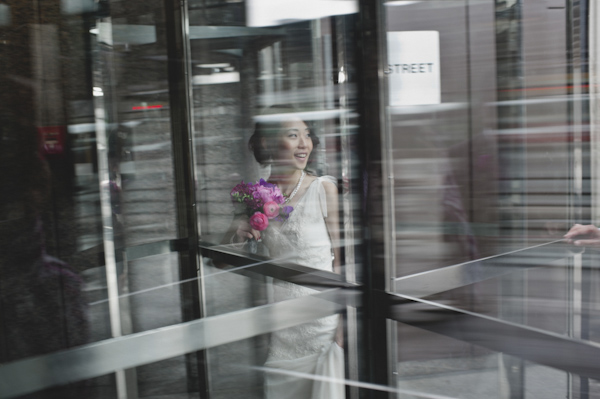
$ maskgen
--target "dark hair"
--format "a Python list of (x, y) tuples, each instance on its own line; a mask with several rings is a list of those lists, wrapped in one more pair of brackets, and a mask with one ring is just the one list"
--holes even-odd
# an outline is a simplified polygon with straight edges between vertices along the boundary
[[(255, 124), (254, 132), (249, 140), (248, 147), (253, 154), (257, 162), (263, 165), (268, 164), (273, 158), (273, 139), (277, 140), (282, 128), (282, 120), (274, 120), (272, 121), (260, 121)], [(315, 133), (313, 126), (305, 121), (301, 120), (306, 124), (310, 131), (310, 135), (314, 150), (321, 141)], [(268, 144), (263, 147), (263, 137)]]

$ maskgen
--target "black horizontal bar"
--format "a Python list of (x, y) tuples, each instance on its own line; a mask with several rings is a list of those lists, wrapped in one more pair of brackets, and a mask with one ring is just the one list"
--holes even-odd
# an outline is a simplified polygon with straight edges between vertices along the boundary
[(216, 245), (205, 242), (200, 242), (199, 247), (202, 256), (212, 259), (217, 267), (226, 268), (231, 267), (231, 271), (235, 273), (247, 275), (248, 272), (256, 273), (321, 291), (333, 288), (348, 288), (355, 289), (361, 286), (358, 284), (346, 282), (344, 276), (339, 274), (296, 264), (288, 262), (279, 262), (271, 258), (238, 250), (229, 246)]

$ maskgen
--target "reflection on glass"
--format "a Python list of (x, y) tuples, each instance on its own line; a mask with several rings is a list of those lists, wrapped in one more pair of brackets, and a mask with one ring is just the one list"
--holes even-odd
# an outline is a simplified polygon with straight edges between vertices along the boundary
[[(83, 359), (81, 369), (101, 378), (38, 395), (60, 397), (194, 397), (311, 398), (360, 397), (359, 389), (374, 389), (404, 397), (592, 397), (598, 386), (555, 354), (568, 344), (577, 344), (592, 376), (599, 372), (584, 352), (597, 350), (600, 313), (597, 203), (597, 61), (597, 42), (598, 6), (596, 1), (442, 0), (361, 2), (382, 5), (373, 15), (354, 0), (234, 0), (140, 1), (73, 0), (21, 2), (12, 0), (0, 3), (0, 189), (0, 391), (13, 382), (27, 391), (29, 380), (51, 378), (50, 373), (21, 373), (14, 379), (9, 368), (39, 358), (37, 366), (60, 355), (96, 348), (100, 359)], [(520, 333), (535, 330), (558, 344), (556, 349), (541, 339), (515, 355), (516, 344), (489, 330), (473, 338), (437, 317), (442, 314), (507, 326)], [(375, 155), (356, 145), (383, 134), (385, 165), (359, 164)], [(391, 231), (365, 231), (360, 216), (365, 209), (384, 214)], [(406, 297), (389, 309), (387, 299), (403, 296), (425, 298), (429, 310), (399, 324), (390, 320), (426, 303)], [(233, 205), (231, 193), (241, 182), (259, 184), (240, 210)], [(176, 331), (159, 354), (144, 346), (146, 338), (165, 331)], [(362, 42), (368, 34), (383, 40), (378, 57), (367, 61)], [(370, 172), (383, 169), (386, 198), (380, 203), (362, 203), (380, 195)], [(357, 91), (372, 86), (385, 104), (368, 107)], [(360, 363), (375, 359), (390, 373), (372, 377)], [(103, 358), (102, 349), (130, 342), (124, 357)], [(380, 117), (384, 132), (359, 125), (360, 117)], [(561, 372), (525, 361), (545, 354)], [(492, 347), (500, 341), (513, 357), (474, 345)], [(215, 253), (243, 267), (232, 267), (209, 258)], [(339, 315), (343, 298), (360, 298)], [(243, 339), (226, 341), (229, 332), (243, 330)], [(372, 286), (392, 286), (393, 294), (372, 290)], [(363, 260), (363, 249), (385, 248)], [(377, 261), (388, 255), (387, 270), (379, 270)], [(377, 69), (380, 81), (372, 82), (368, 69)], [(98, 371), (97, 360), (117, 366)], [(193, 148), (183, 153), (180, 137)], [(325, 284), (344, 286), (344, 290), (328, 290)], [(216, 331), (202, 330), (216, 320)], [(203, 258), (197, 259), (197, 238)]]
[(83, 288), (83, 281), (74, 268), (62, 260), (49, 255), (46, 250), (44, 231), (45, 204), (50, 194), (50, 171), (46, 161), (37, 156), (25, 143), (19, 142), (13, 149), (20, 157), (3, 157), (1, 161), (10, 161), (10, 165), (5, 165), (4, 183), (10, 184), (13, 189), (0, 205), (0, 239), (2, 246), (0, 253), (0, 264), (2, 279), (0, 286), (2, 308), (3, 346), (1, 363), (30, 356), (39, 355), (86, 343), (89, 336), (88, 311)]
[[(596, 266), (600, 260), (600, 255), (597, 251), (587, 250), (582, 254), (574, 251), (580, 249), (573, 246), (557, 243), (543, 246), (487, 259), (457, 267), (454, 271), (449, 268), (435, 271), (426, 279), (408, 277), (397, 282), (402, 285), (401, 291), (413, 296), (421, 297), (437, 302), (539, 329), (570, 337), (597, 342), (599, 338), (596, 329), (598, 294), (593, 287), (599, 282)], [(582, 270), (579, 278), (573, 275), (572, 265), (576, 262), (579, 258)], [(477, 304), (471, 304), (468, 300), (464, 300), (474, 293), (477, 298)], [(580, 291), (575, 295), (573, 287)]]
[[(46, 24), (37, 20), (42, 14), (32, 13), (31, 4), (14, 4), (0, 7), (0, 84), (3, 89), (0, 97), (0, 241), (0, 365), (85, 344), (90, 341), (90, 327), (86, 293), (82, 273), (98, 264), (97, 258), (85, 251), (98, 244), (98, 212), (91, 203), (98, 200), (98, 189), (85, 184), (90, 180), (74, 178), (73, 159), (84, 153), (89, 155), (94, 146), (84, 139), (78, 140), (69, 127), (78, 119), (90, 123), (90, 115), (74, 105), (89, 98), (76, 85), (85, 84), (81, 74), (75, 74), (72, 81), (64, 81), (59, 63), (50, 68), (45, 67), (44, 60), (83, 56), (81, 42), (68, 49), (61, 47), (61, 35), (65, 33), (57, 26), (64, 18), (45, 9)], [(86, 396), (85, 387), (76, 384), (53, 390), (55, 395)], [(70, 26), (69, 31), (81, 34), (81, 27)], [(69, 115), (64, 108), (67, 103), (74, 106)], [(81, 68), (83, 62), (79, 60), (73, 63)], [(82, 205), (86, 212), (79, 212), (78, 205)], [(86, 229), (85, 235), (76, 233)], [(93, 175), (90, 167), (86, 174)]]
[[(268, 227), (261, 222), (255, 223), (255, 214), (249, 220), (243, 217), (234, 223), (234, 240), (262, 239), (271, 257), (331, 272), (336, 265), (339, 271), (340, 248), (333, 249), (332, 242), (339, 241), (338, 195), (334, 177), (317, 177), (305, 171), (310, 161), (311, 153), (319, 143), (319, 139), (301, 118), (289, 113), (275, 114), (276, 118), (258, 122), (250, 143), (257, 161), (270, 167), (269, 183), (274, 186), (260, 186), (259, 196), (267, 194), (269, 189), (279, 188), (283, 194), (282, 201), (289, 209), (281, 209), (289, 215), (285, 220), (277, 221), (279, 210), (274, 212)], [(343, 377), (343, 351), (334, 341), (339, 322), (338, 317), (333, 316), (304, 327), (272, 333), (266, 367), (301, 372), (313, 372), (318, 375), (339, 378)], [(304, 379), (282, 378), (276, 374), (266, 374), (266, 398), (320, 397), (338, 398), (343, 396), (343, 390), (330, 384), (318, 385)], [(314, 290), (279, 281), (274, 281), (274, 300), (283, 300), (309, 294)], [(265, 205), (265, 213), (271, 216), (267, 210), (269, 203)]]
[[(466, 1), (432, 1), (385, 1), (385, 31), (388, 36), (386, 82), (389, 92), (386, 113), (391, 148), (396, 241), (394, 246), (397, 263), (388, 270), (398, 293), (419, 297), (518, 324), (583, 340), (596, 339), (591, 326), (597, 304), (595, 289), (597, 255), (589, 250), (597, 245), (597, 228), (588, 226), (572, 228), (568, 243), (558, 243), (575, 223), (589, 225), (594, 205), (593, 157), (594, 136), (590, 138), (586, 86), (589, 55), (597, 50), (587, 48), (587, 24), (597, 25), (597, 16), (587, 19), (588, 4), (549, 6), (543, 10), (521, 0), (500, 0), (476, 4)], [(426, 77), (428, 61), (416, 57), (399, 39), (414, 32), (439, 31), (439, 49), (422, 39), (423, 54), (439, 51), (441, 103), (423, 100), (410, 83)], [(525, 361), (500, 355), (500, 378), (507, 380), (500, 397), (518, 397), (529, 389), (528, 373), (537, 374)], [(448, 368), (459, 370), (461, 363), (447, 364), (440, 353), (431, 357)], [(579, 239), (579, 247), (589, 246), (583, 254), (568, 245)], [(557, 392), (570, 394), (565, 378)], [(449, 394), (467, 398), (469, 393), (457, 392)], [(397, 342), (401, 352), (404, 344), (400, 335)], [(535, 392), (542, 396), (543, 388), (535, 386)], [(588, 381), (582, 378), (581, 387), (587, 387)], [(488, 396), (485, 390), (473, 396)], [(493, 377), (484, 389), (491, 389)]]
[[(165, 63), (159, 60), (167, 54), (163, 31), (157, 34), (157, 26), (164, 26), (164, 21), (157, 20), (149, 8), (140, 13), (139, 5), (133, 4), (128, 8), (105, 9), (93, 15), (89, 31), (93, 53), (93, 89), (97, 130), (99, 182), (103, 195), (102, 199), (105, 267), (88, 274), (88, 285), (93, 288), (92, 310), (95, 319), (109, 325), (94, 324), (97, 331), (109, 330), (113, 336), (130, 334), (148, 324), (145, 306), (139, 305), (135, 296), (130, 300), (140, 286), (148, 289), (148, 279), (158, 286), (173, 264), (168, 261), (156, 263), (154, 258), (148, 261), (148, 267), (141, 272), (135, 263), (128, 264), (127, 248), (138, 244), (175, 238), (176, 232), (171, 139), (167, 92), (167, 69)], [(165, 300), (165, 305), (177, 310), (177, 304)], [(117, 378), (118, 390), (123, 391), (122, 378)]]
[(105, 117), (106, 153), (114, 232), (117, 248), (176, 237), (175, 209), (170, 119), (169, 115), (167, 69), (161, 58), (166, 56), (166, 47), (163, 41), (157, 41), (156, 23), (151, 15), (146, 16), (144, 25), (129, 21), (133, 16), (125, 15), (114, 15), (112, 19), (97, 19), (98, 34), (94, 36), (98, 48), (95, 67), (96, 87), (103, 95), (96, 97), (95, 104)]
[[(291, 358), (289, 342), (284, 349), (288, 355), (274, 354), (273, 333), (239, 341), (210, 350), (210, 357), (215, 363), (210, 374), (211, 394), (218, 396), (223, 395), (228, 398), (236, 397), (241, 391), (245, 397), (252, 398), (344, 398), (343, 352), (341, 348), (329, 348), (307, 357), (300, 361)], [(312, 322), (277, 331), (277, 337), (293, 337), (298, 338), (297, 333), (301, 331), (309, 332), (302, 337), (308, 340), (303, 348), (297, 348), (297, 354), (304, 352), (305, 356), (310, 345), (316, 342), (309, 335), (319, 322)], [(340, 362), (342, 366), (341, 372), (334, 375), (325, 372), (326, 368), (336, 367), (333, 362)], [(234, 381), (230, 379), (231, 374), (237, 376)], [(335, 315), (331, 317), (336, 320), (341, 316)], [(234, 352), (237, 357), (231, 357)], [(276, 362), (275, 357), (281, 357)]]
[[(356, 13), (356, 3), (352, 1), (334, 2), (308, 4), (282, 2), (245, 1), (246, 20), (234, 20), (236, 4), (203, 8), (199, 2), (190, 3), (190, 29), (192, 41), (194, 116), (200, 226), (203, 242), (267, 256), (272, 262), (304, 266), (329, 272), (357, 274), (353, 264), (356, 260), (351, 241), (358, 209), (356, 177), (357, 160), (353, 152), (356, 115), (352, 109), (355, 103), (351, 34), (352, 17), (331, 16)], [(323, 377), (344, 378), (344, 354), (340, 347), (343, 328), (337, 315), (270, 335), (265, 366), (285, 373), (267, 373), (264, 396), (272, 398), (344, 397), (344, 389), (338, 385), (294, 377), (293, 373), (317, 374)], [(283, 281), (268, 279), (266, 283), (218, 274), (210, 259), (204, 259), (206, 303), (211, 315), (233, 307), (227, 304), (222, 290), (214, 290), (213, 283), (226, 281), (242, 296), (234, 308), (252, 307), (266, 302), (277, 302), (314, 294), (318, 291)], [(212, 40), (208, 39), (206, 25), (211, 25)], [(230, 20), (230, 26), (224, 26), (219, 16)], [(232, 191), (240, 202), (232, 204)], [(324, 362), (330, 362), (328, 375)]]
[(475, 399), (480, 398), (493, 398), (516, 397), (525, 395), (537, 398), (566, 396), (568, 392), (577, 392), (570, 390), (568, 373), (526, 361), (524, 370), (518, 370), (521, 384), (517, 387), (511, 385), (511, 379), (514, 379), (516, 369), (504, 369), (501, 361), (503, 354), (489, 350), (399, 323), (396, 326), (399, 341), (419, 342), (418, 346), (405, 345), (399, 349), (399, 361), (397, 365), (397, 387), (399, 391), (398, 398), (434, 397)]
[[(565, 9), (554, 9), (543, 19), (524, 19), (524, 12), (535, 16), (535, 11), (523, 2), (510, 0), (469, 7), (468, 16), (464, 13), (466, 1), (391, 2), (385, 3), (387, 35), (402, 35), (418, 29), (440, 32), (440, 49), (432, 49), (430, 42), (422, 42), (428, 51), (439, 50), (441, 67), (441, 103), (406, 106), (394, 103), (397, 93), (390, 93), (390, 105), (387, 110), (392, 147), (396, 232), (396, 258), (401, 260), (390, 273), (399, 278), (532, 246), (560, 240), (574, 222), (587, 218), (589, 211), (585, 204), (588, 148), (583, 144), (586, 118), (580, 97), (569, 97), (567, 69), (563, 66), (569, 61), (569, 53), (554, 40), (567, 34)], [(530, 276), (525, 275), (504, 283), (495, 294), (502, 296), (524, 295)], [(388, 43), (389, 58), (410, 66), (414, 57), (395, 40)], [(398, 91), (394, 75), (425, 75), (426, 69), (393, 67), (389, 73), (389, 91)], [(476, 305), (472, 298), (480, 293), (473, 290), (469, 295), (461, 295), (462, 307), (469, 308)], [(576, 63), (586, 63), (585, 54), (577, 54)], [(447, 20), (462, 21), (451, 26), (446, 24)], [(541, 48), (548, 49), (542, 57)]]

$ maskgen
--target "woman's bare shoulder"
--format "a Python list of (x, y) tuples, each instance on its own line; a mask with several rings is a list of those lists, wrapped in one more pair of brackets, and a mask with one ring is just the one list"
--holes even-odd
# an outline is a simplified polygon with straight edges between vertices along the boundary
[(318, 178), (320, 181), (325, 190), (328, 194), (332, 193), (336, 193), (338, 192), (337, 185), (337, 180), (332, 176), (326, 175)]

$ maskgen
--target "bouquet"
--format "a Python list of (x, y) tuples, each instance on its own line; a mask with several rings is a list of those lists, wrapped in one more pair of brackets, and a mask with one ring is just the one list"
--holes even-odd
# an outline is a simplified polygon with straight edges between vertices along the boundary
[(293, 211), (293, 207), (284, 205), (286, 200), (284, 196), (276, 185), (266, 182), (263, 178), (256, 183), (244, 183), (243, 181), (234, 187), (230, 193), (232, 201), (236, 207), (249, 216), (249, 222), (251, 227), (256, 230), (261, 231), (265, 230), (269, 224), (269, 220), (274, 220), (283, 221), (289, 218), (290, 213)]

